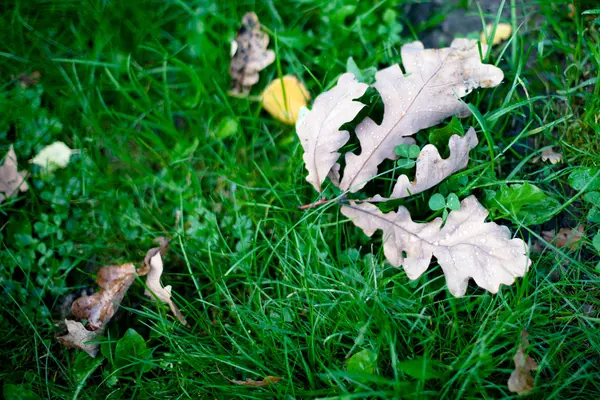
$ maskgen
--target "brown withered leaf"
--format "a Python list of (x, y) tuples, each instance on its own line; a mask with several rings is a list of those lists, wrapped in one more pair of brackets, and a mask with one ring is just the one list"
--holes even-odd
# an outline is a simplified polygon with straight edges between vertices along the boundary
[(28, 190), (28, 186), (25, 180), (27, 173), (18, 171), (17, 160), (16, 154), (12, 145), (11, 145), (2, 165), (0, 167), (0, 204), (7, 198), (15, 194), (19, 191), (24, 192)]
[(23, 73), (19, 74), (19, 76), (15, 79), (18, 79), (20, 86), (24, 89), (37, 85), (40, 81), (41, 75), (39, 71), (33, 71), (33, 72), (29, 74)]
[(260, 23), (256, 13), (250, 12), (244, 15), (242, 19), (242, 25), (236, 37), (235, 42), (237, 46), (232, 46), (235, 50), (230, 65), (230, 74), (233, 80), (234, 86), (232, 92), (238, 94), (247, 94), (253, 85), (257, 83), (259, 79), (259, 72), (275, 61), (275, 53), (271, 50), (267, 50), (269, 40), (269, 36), (260, 30)]
[(528, 335), (524, 329), (521, 333), (521, 341), (517, 351), (514, 356), (513, 360), (515, 364), (515, 369), (512, 373), (508, 381), (508, 387), (510, 391), (522, 395), (531, 392), (534, 386), (534, 379), (530, 371), (534, 371), (538, 368), (538, 364), (530, 356), (525, 354), (526, 351), (529, 346)]
[(218, 372), (226, 379), (230, 382), (239, 385), (255, 387), (264, 387), (272, 385), (278, 383), (281, 379), (280, 377), (272, 376), (267, 376), (262, 380), (254, 380), (250, 379), (242, 380), (233, 380), (228, 378), (222, 373), (218, 367), (217, 368)]
[(85, 328), (81, 322), (69, 320), (64, 320), (68, 331), (66, 335), (58, 337), (57, 340), (66, 347), (76, 348), (87, 352), (91, 357), (95, 357), (97, 354), (99, 349), (99, 345), (95, 343), (89, 343), (102, 333), (102, 330), (94, 331), (90, 331)]
[(576, 249), (580, 245), (582, 240), (585, 237), (584, 232), (584, 228), (581, 224), (576, 230), (568, 228), (561, 228), (558, 233), (555, 233), (555, 230), (547, 231), (542, 231), (542, 235), (545, 240), (556, 245), (556, 247), (560, 248), (567, 247), (572, 250)]
[(97, 282), (101, 288), (100, 291), (90, 296), (84, 296), (77, 299), (72, 306), (72, 311), (77, 319), (88, 319), (87, 326), (88, 330), (94, 331), (102, 329), (110, 320), (114, 315), (118, 309), (122, 300), (137, 275), (143, 275), (145, 272), (140, 270), (138, 274), (134, 265), (130, 263), (121, 265), (105, 266), (98, 271)]
[[(146, 258), (149, 258), (149, 264), (150, 268), (147, 274), (146, 283), (147, 289), (144, 294), (154, 300), (158, 299), (164, 303), (168, 304), (171, 311), (183, 325), (188, 325), (182, 313), (174, 303), (171, 298), (171, 293), (172, 289), (170, 285), (165, 287), (161, 286), (160, 279), (164, 269), (160, 248), (153, 248), (147, 254)], [(153, 255), (149, 256), (152, 251)]]

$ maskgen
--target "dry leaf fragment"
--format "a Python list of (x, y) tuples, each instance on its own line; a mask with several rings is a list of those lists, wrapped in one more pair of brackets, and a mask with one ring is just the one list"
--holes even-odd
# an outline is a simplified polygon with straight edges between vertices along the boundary
[[(20, 86), (24, 89), (37, 85), (40, 81), (41, 75), (39, 71), (35, 71), (30, 74), (22, 73), (16, 78), (20, 81), (19, 82)], [(14, 79), (14, 75), (12, 78)]]
[(550, 161), (551, 164), (556, 164), (563, 161), (563, 154), (559, 152), (555, 152), (552, 147), (548, 147), (542, 151), (542, 156), (541, 154), (542, 161)]
[(511, 392), (515, 392), (520, 395), (529, 393), (534, 388), (534, 379), (530, 372), (534, 371), (538, 368), (538, 364), (530, 356), (525, 354), (525, 352), (529, 345), (527, 332), (524, 329), (521, 333), (521, 342), (516, 353), (515, 354), (513, 360), (515, 364), (515, 369), (512, 373), (508, 381), (508, 387)]
[[(401, 50), (402, 58), (406, 74), (397, 65), (378, 71), (373, 86), (380, 93), (385, 109), (382, 123), (378, 126), (371, 118), (366, 118), (356, 127), (356, 133), (360, 143), (360, 154), (346, 153), (346, 165), (340, 186), (341, 190), (357, 191), (364, 187), (368, 181), (377, 175), (378, 165), (386, 159), (397, 159), (394, 151), (395, 147), (407, 141), (406, 137), (414, 134), (420, 130), (436, 125), (448, 117), (455, 115), (462, 117), (470, 114), (469, 109), (460, 99), (475, 89), (481, 87), (487, 88), (496, 86), (503, 80), (503, 72), (495, 66), (481, 63), (477, 42), (464, 39), (455, 39), (449, 48), (433, 49), (425, 50), (421, 42), (415, 42), (404, 45)], [(482, 44), (482, 52), (486, 52), (486, 46)]]
[(99, 345), (94, 343), (88, 343), (93, 340), (98, 336), (100, 331), (90, 331), (85, 328), (82, 323), (70, 320), (64, 320), (68, 331), (66, 335), (57, 338), (58, 341), (65, 346), (82, 350), (88, 353), (91, 357), (95, 357), (97, 354), (99, 349)]
[(17, 160), (16, 154), (12, 145), (11, 145), (2, 165), (0, 168), (0, 203), (17, 192), (18, 191), (24, 192), (28, 190), (28, 186), (25, 180), (27, 173), (18, 171)]
[(400, 176), (394, 188), (390, 198), (384, 198), (378, 195), (373, 197), (372, 201), (386, 201), (390, 199), (407, 197), (428, 189), (436, 185), (452, 174), (466, 167), (468, 163), (470, 150), (478, 144), (478, 140), (474, 128), (471, 127), (464, 136), (454, 135), (450, 138), (449, 142), (450, 156), (446, 159), (442, 159), (436, 147), (431, 144), (426, 145), (421, 151), (417, 159), (416, 166), (416, 173), (414, 181), (410, 182), (409, 178), (405, 175)]
[(483, 222), (489, 213), (477, 200), (473, 195), (462, 200), (460, 210), (450, 212), (443, 228), (441, 217), (427, 223), (417, 223), (413, 222), (407, 209), (401, 206), (398, 211), (384, 214), (374, 205), (366, 203), (343, 206), (341, 212), (370, 237), (378, 229), (383, 231), (384, 254), (389, 262), (396, 267), (402, 265), (410, 280), (417, 279), (429, 266), (432, 256), (435, 256), (445, 275), (448, 288), (453, 295), (459, 297), (465, 294), (470, 276), (474, 279), (477, 285), (493, 293), (498, 292), (500, 284), (511, 285), (516, 278), (524, 275), (531, 263), (527, 255), (527, 244), (519, 238), (510, 239), (510, 232), (507, 227)]
[(97, 278), (97, 282), (101, 288), (100, 291), (90, 296), (84, 296), (77, 299), (72, 306), (72, 311), (77, 319), (88, 319), (87, 328), (92, 331), (100, 330), (107, 324), (117, 311), (123, 298), (137, 275), (134, 264), (128, 263), (119, 266), (115, 265), (102, 267), (98, 272)]
[(46, 173), (51, 173), (60, 168), (65, 168), (69, 163), (71, 155), (80, 152), (77, 150), (72, 150), (64, 143), (60, 141), (57, 141), (45, 147), (32, 159), (29, 161), (43, 168)]
[[(150, 269), (147, 275), (146, 282), (147, 289), (144, 294), (154, 300), (155, 296), (161, 301), (169, 305), (171, 311), (179, 320), (182, 324), (187, 325), (187, 323), (183, 315), (171, 299), (171, 287), (170, 285), (163, 288), (160, 282), (160, 279), (164, 269), (160, 250), (156, 251), (153, 256), (150, 257)], [(150, 249), (152, 251), (160, 248)]]
[(226, 379), (230, 382), (239, 385), (255, 387), (264, 387), (272, 385), (278, 383), (281, 379), (280, 377), (272, 376), (267, 376), (262, 380), (254, 380), (250, 379), (242, 380), (233, 380), (226, 377), (217, 366), (218, 372)]
[(256, 14), (252, 12), (244, 14), (242, 21), (242, 26), (238, 32), (235, 41), (237, 46), (232, 45), (232, 51), (235, 47), (230, 66), (230, 74), (233, 78), (234, 84), (233, 92), (237, 94), (242, 93), (247, 94), (253, 85), (257, 83), (259, 79), (259, 72), (275, 61), (275, 53), (271, 50), (267, 50), (269, 39), (268, 35), (260, 30), (260, 23)]
[(271, 116), (284, 123), (292, 125), (297, 121), (300, 109), (306, 106), (307, 101), (311, 98), (305, 86), (295, 76), (287, 75), (280, 79), (276, 79), (267, 86), (262, 95), (263, 106)]
[[(512, 25), (505, 23), (500, 23), (496, 25), (496, 26), (493, 38), (492, 39), (492, 45), (496, 45), (506, 40), (511, 37), (512, 31)], [(494, 24), (488, 24), (485, 31), (480, 34), (480, 40), (482, 44), (488, 44), (488, 39), (492, 34), (494, 30)]]
[[(347, 131), (339, 129), (343, 124), (353, 120), (365, 105), (355, 100), (363, 95), (367, 89), (368, 85), (358, 82), (352, 73), (346, 73), (340, 77), (336, 86), (330, 90), (323, 93), (316, 98), (312, 108), (296, 125), (297, 134), (304, 149), (303, 157), (308, 174), (306, 180), (313, 185), (317, 191), (321, 193), (321, 185), (336, 163), (340, 155), (338, 151), (351, 137)], [(335, 170), (339, 181), (339, 164)]]
[(584, 229), (583, 225), (579, 225), (577, 230), (566, 228), (561, 228), (557, 234), (555, 234), (555, 230), (547, 231), (542, 231), (542, 235), (545, 240), (549, 242), (553, 243), (559, 248), (567, 247), (572, 250), (576, 249), (580, 245), (582, 240), (585, 236), (584, 235)]

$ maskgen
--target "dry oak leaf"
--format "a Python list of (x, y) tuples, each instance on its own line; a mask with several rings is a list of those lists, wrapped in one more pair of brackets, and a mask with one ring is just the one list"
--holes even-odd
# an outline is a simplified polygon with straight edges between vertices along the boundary
[(145, 291), (145, 295), (154, 300), (157, 298), (164, 303), (168, 304), (171, 311), (183, 325), (188, 325), (183, 315), (171, 299), (171, 286), (163, 287), (160, 282), (160, 279), (164, 269), (160, 248), (155, 248), (148, 251), (149, 255), (154, 250), (158, 249), (150, 258), (149, 264), (150, 268), (146, 278), (146, 285), (148, 289)]
[(445, 275), (448, 288), (453, 295), (459, 297), (465, 294), (469, 279), (473, 278), (477, 285), (493, 293), (498, 292), (500, 284), (511, 285), (515, 279), (525, 274), (531, 262), (527, 255), (527, 244), (519, 238), (511, 239), (508, 228), (491, 222), (485, 223), (488, 212), (473, 195), (464, 199), (459, 210), (450, 212), (443, 228), (441, 217), (427, 223), (417, 223), (413, 222), (407, 209), (401, 206), (397, 212), (383, 213), (374, 205), (366, 203), (358, 204), (352, 202), (341, 209), (342, 214), (349, 218), (370, 237), (378, 229), (383, 231), (383, 239), (384, 253), (388, 261), (395, 267), (402, 265), (409, 279), (414, 280), (426, 271), (429, 266), (432, 256), (435, 256)]
[(307, 101), (311, 98), (304, 84), (298, 80), (295, 76), (287, 75), (280, 79), (276, 79), (270, 83), (261, 95), (263, 106), (267, 112), (276, 119), (282, 122), (290, 125), (294, 125), (298, 119), (299, 112), (301, 108), (306, 106)]
[(511, 37), (512, 31), (512, 25), (505, 23), (500, 23), (496, 25), (495, 32), (494, 29), (494, 25), (489, 23), (486, 27), (486, 30), (481, 33), (480, 38), (482, 44), (488, 44), (488, 39), (494, 31), (494, 35), (492, 39), (492, 45), (496, 45), (506, 40)]
[(516, 353), (515, 354), (513, 360), (515, 364), (515, 369), (512, 373), (508, 381), (508, 387), (510, 391), (521, 395), (529, 393), (534, 388), (534, 379), (530, 372), (534, 371), (538, 368), (538, 364), (530, 356), (525, 354), (525, 352), (529, 346), (528, 337), (527, 333), (525, 330), (521, 332), (521, 342)]
[(242, 21), (242, 26), (238, 32), (235, 41), (236, 45), (231, 47), (235, 49), (230, 65), (230, 74), (233, 80), (234, 84), (233, 92), (237, 94), (241, 93), (245, 94), (249, 92), (252, 86), (258, 82), (259, 78), (259, 72), (275, 61), (275, 53), (271, 50), (267, 50), (269, 39), (268, 35), (260, 30), (260, 23), (256, 14), (252, 12), (244, 14)]
[(340, 130), (340, 126), (354, 119), (365, 106), (364, 104), (354, 100), (362, 96), (367, 89), (368, 85), (357, 81), (352, 73), (345, 73), (339, 79), (335, 87), (319, 95), (315, 100), (312, 108), (296, 125), (296, 130), (304, 151), (303, 157), (308, 174), (306, 179), (317, 191), (321, 193), (321, 186), (333, 167), (339, 177), (340, 166), (336, 162), (341, 154), (337, 151), (347, 143), (350, 137), (348, 131)]
[(138, 274), (134, 265), (129, 263), (118, 266), (116, 265), (103, 267), (98, 271), (97, 282), (102, 289), (90, 296), (84, 296), (77, 299), (72, 306), (72, 311), (77, 319), (88, 319), (87, 328), (92, 331), (103, 329), (117, 311), (123, 298), (135, 279), (136, 276), (145, 274), (142, 271)]
[(450, 138), (449, 143), (450, 156), (446, 159), (442, 159), (436, 147), (431, 144), (426, 145), (421, 151), (416, 161), (416, 173), (414, 181), (410, 182), (409, 178), (405, 175), (401, 175), (397, 180), (390, 198), (384, 198), (378, 195), (374, 196), (371, 201), (386, 201), (390, 199), (407, 197), (426, 190), (438, 184), (451, 175), (467, 166), (469, 159), (469, 152), (479, 143), (474, 128), (471, 127), (464, 136), (454, 135)]
[[(385, 111), (381, 125), (377, 125), (372, 119), (366, 118), (356, 127), (356, 134), (360, 142), (360, 154), (346, 153), (346, 165), (340, 187), (344, 191), (356, 192), (366, 185), (368, 181), (377, 175), (378, 165), (386, 159), (398, 159), (393, 150), (400, 144), (413, 142), (407, 137), (421, 130), (438, 124), (447, 118), (454, 115), (461, 117), (471, 114), (468, 108), (460, 99), (475, 89), (481, 87), (487, 88), (497, 86), (503, 79), (503, 72), (495, 66), (481, 63), (477, 41), (462, 39), (455, 39), (449, 48), (433, 49), (425, 50), (421, 42), (415, 42), (404, 45), (401, 50), (402, 59), (406, 74), (405, 75), (397, 64), (377, 72), (373, 86), (380, 94), (384, 104)], [(481, 46), (484, 54), (487, 46)]]
[(567, 247), (572, 250), (576, 249), (580, 245), (582, 240), (585, 236), (584, 233), (584, 229), (583, 225), (579, 225), (577, 230), (566, 228), (561, 228), (556, 235), (555, 230), (547, 231), (542, 231), (542, 237), (547, 241), (555, 244), (559, 248)]
[(555, 152), (552, 147), (548, 147), (542, 151), (542, 156), (541, 154), (542, 161), (549, 161), (552, 165), (556, 164), (563, 161), (563, 154), (560, 152)]
[(102, 331), (90, 331), (85, 328), (81, 322), (69, 320), (64, 320), (68, 331), (66, 335), (58, 337), (57, 340), (66, 347), (76, 348), (87, 352), (91, 357), (95, 357), (97, 354), (99, 349), (99, 345), (95, 343), (88, 343), (94, 340)]
[(0, 167), (0, 204), (7, 198), (15, 194), (19, 191), (24, 192), (28, 190), (28, 186), (25, 180), (27, 173), (18, 171), (17, 160), (16, 154), (12, 145), (11, 145), (2, 165)]

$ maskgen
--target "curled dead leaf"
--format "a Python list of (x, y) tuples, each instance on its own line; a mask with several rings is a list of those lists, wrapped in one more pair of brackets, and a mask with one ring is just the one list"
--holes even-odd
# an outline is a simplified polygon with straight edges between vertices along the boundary
[(218, 367), (217, 368), (218, 372), (226, 379), (230, 382), (237, 385), (249, 386), (254, 387), (264, 387), (272, 385), (278, 383), (281, 379), (280, 377), (272, 376), (267, 376), (262, 380), (254, 380), (250, 379), (242, 380), (233, 380), (228, 378), (222, 373)]
[(11, 145), (2, 165), (0, 168), (0, 204), (7, 198), (15, 194), (19, 191), (24, 192), (28, 190), (28, 186), (25, 180), (27, 173), (18, 171), (17, 160), (16, 154), (12, 145)]
[(568, 228), (561, 228), (558, 233), (555, 233), (555, 230), (547, 231), (543, 231), (542, 235), (545, 240), (551, 243), (555, 244), (556, 247), (560, 248), (567, 247), (572, 250), (576, 249), (582, 243), (582, 239), (585, 237), (584, 233), (584, 229), (583, 225), (579, 225), (579, 226), (576, 230)]
[(156, 301), (157, 299), (168, 305), (171, 311), (182, 324), (187, 325), (187, 323), (182, 313), (174, 303), (171, 298), (171, 293), (172, 289), (170, 285), (163, 287), (160, 282), (161, 277), (164, 269), (160, 248), (153, 248), (148, 253), (152, 252), (155, 254), (149, 257), (149, 262), (150, 268), (146, 278), (146, 285), (148, 289), (145, 291), (145, 295)]
[(538, 367), (538, 365), (533, 358), (525, 354), (526, 351), (529, 346), (528, 335), (524, 329), (521, 333), (521, 340), (518, 349), (513, 358), (515, 369), (512, 373), (508, 381), (508, 387), (511, 392), (514, 392), (520, 395), (526, 394), (532, 391), (534, 386), (534, 379), (530, 371), (535, 371)]
[(260, 23), (256, 13), (250, 12), (244, 15), (242, 19), (242, 26), (238, 32), (235, 41), (235, 45), (232, 44), (232, 51), (235, 50), (230, 63), (230, 74), (234, 82), (233, 93), (237, 94), (241, 93), (246, 94), (250, 91), (251, 87), (259, 81), (259, 72), (275, 61), (275, 53), (271, 50), (267, 50), (269, 40), (269, 36), (260, 30)]
[(88, 319), (87, 328), (92, 331), (100, 330), (107, 324), (117, 311), (123, 298), (137, 275), (134, 264), (128, 263), (119, 266), (115, 265), (102, 267), (98, 272), (97, 277), (97, 282), (102, 289), (90, 296), (84, 296), (77, 299), (72, 306), (72, 311), (76, 318), (81, 319)]
[(494, 24), (488, 24), (485, 31), (480, 34), (480, 40), (482, 44), (488, 44), (488, 38), (494, 33), (492, 40), (492, 45), (496, 45), (506, 40), (511, 37), (512, 31), (512, 25), (505, 23), (499, 23), (496, 27), (494, 32)]
[(298, 119), (299, 111), (302, 107), (305, 107), (310, 96), (304, 84), (298, 80), (295, 76), (287, 75), (280, 79), (276, 79), (268, 85), (261, 96), (264, 108), (268, 113), (276, 119), (284, 123), (291, 125), (295, 124)]

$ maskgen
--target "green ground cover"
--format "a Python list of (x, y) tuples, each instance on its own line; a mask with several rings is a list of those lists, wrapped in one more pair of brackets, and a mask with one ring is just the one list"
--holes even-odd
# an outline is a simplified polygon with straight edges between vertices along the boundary
[[(600, 237), (596, 237), (600, 221), (600, 81), (600, 11), (594, 3), (540, 0), (495, 2), (491, 9), (470, 1), (441, 5), (394, 0), (376, 2), (345, 0), (207, 1), (1, 0), (0, 9), (0, 158), (13, 143), (21, 168), (30, 170), (29, 190), (0, 203), (1, 372), (5, 398), (423, 398), (502, 398), (516, 396), (506, 388), (522, 330), (528, 330), (529, 353), (539, 364), (532, 399), (600, 398)], [(337, 204), (306, 210), (297, 207), (319, 199), (305, 179), (302, 150), (293, 128), (271, 118), (254, 99), (228, 96), (230, 43), (234, 39), (244, 12), (255, 11), (269, 35), (278, 60), (262, 72), (252, 96), (281, 74), (295, 74), (306, 84), (313, 98), (334, 83), (352, 56), (359, 68), (381, 68), (400, 61), (400, 45), (420, 38), (441, 48), (448, 33), (430, 35), (456, 13), (481, 21), (466, 36), (478, 39), (483, 23), (505, 22), (513, 25), (513, 38), (491, 49), (488, 61), (503, 69), (505, 80), (498, 88), (477, 91), (465, 99), (479, 112), (461, 122), (476, 127), (480, 141), (467, 168), (440, 186), (398, 203), (410, 208), (414, 219), (424, 221), (438, 215), (428, 207), (430, 197), (439, 192), (478, 196), (491, 212), (491, 218), (531, 244), (533, 264), (526, 276), (493, 296), (471, 284), (465, 297), (455, 298), (447, 290), (441, 269), (435, 264), (415, 282), (385, 261), (378, 234), (371, 240), (339, 213)], [(145, 295), (141, 279), (133, 285), (106, 333), (101, 357), (93, 359), (82, 352), (62, 347), (56, 340), (73, 297), (96, 290), (95, 274), (101, 266), (141, 261), (157, 236), (172, 237), (163, 277), (191, 326), (185, 327)], [(81, 151), (66, 168), (47, 176), (26, 161), (58, 139)], [(542, 231), (581, 227), (585, 235), (576, 245), (561, 247), (544, 239)], [(282, 378), (268, 387), (239, 386), (229, 380), (261, 379), (268, 375)], [(534, 162), (549, 145), (563, 154), (563, 163)], [(37, 85), (21, 85), (20, 74), (41, 74)]]

